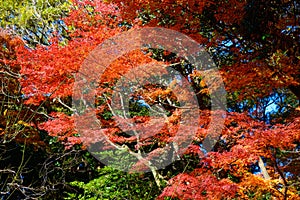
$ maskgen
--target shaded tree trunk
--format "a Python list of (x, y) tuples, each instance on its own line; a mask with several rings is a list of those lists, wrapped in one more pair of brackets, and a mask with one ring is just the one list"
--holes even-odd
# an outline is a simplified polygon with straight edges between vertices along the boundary
[(294, 94), (297, 98), (300, 103), (300, 86), (290, 86), (289, 88)]

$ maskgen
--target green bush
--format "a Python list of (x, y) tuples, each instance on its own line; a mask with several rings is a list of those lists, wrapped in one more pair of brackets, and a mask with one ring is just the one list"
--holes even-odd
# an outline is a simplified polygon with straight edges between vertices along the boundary
[(124, 172), (114, 169), (110, 167), (104, 167), (99, 170), (99, 177), (94, 179), (87, 183), (75, 181), (69, 184), (74, 187), (77, 192), (72, 193), (68, 193), (65, 199), (94, 200), (98, 199), (105, 200), (111, 199), (118, 200), (127, 199), (131, 200), (138, 199), (155, 199), (161, 192), (156, 185), (150, 174), (132, 174)]

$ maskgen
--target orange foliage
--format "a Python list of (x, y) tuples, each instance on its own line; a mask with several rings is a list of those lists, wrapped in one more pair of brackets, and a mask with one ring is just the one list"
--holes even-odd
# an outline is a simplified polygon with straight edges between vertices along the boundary
[[(183, 0), (149, 1), (125, 1), (113, 0), (114, 4), (106, 4), (101, 1), (74, 1), (77, 6), (64, 21), (70, 28), (69, 32), (70, 40), (63, 44), (55, 37), (49, 47), (40, 46), (30, 51), (24, 47), (18, 48), (17, 55), (18, 61), (21, 65), (22, 78), (20, 80), (23, 92), (27, 98), (25, 104), (40, 105), (45, 101), (67, 99), (72, 95), (74, 80), (73, 74), (78, 71), (82, 63), (91, 51), (105, 40), (127, 29), (118, 24), (125, 20), (133, 23), (133, 28), (141, 27), (143, 21), (137, 15), (137, 11), (147, 19), (147, 26), (154, 26), (158, 25), (176, 30), (186, 34), (207, 47), (217, 47), (225, 36), (232, 37), (237, 40), (245, 40), (241, 36), (243, 19), (247, 17), (246, 6), (250, 1), (233, 0), (229, 1), (189, 1)], [(297, 188), (293, 183), (300, 171), (296, 156), (291, 159), (291, 153), (300, 154), (295, 150), (300, 141), (299, 112), (289, 119), (289, 123), (272, 125), (251, 118), (247, 113), (226, 112), (225, 127), (221, 132), (217, 142), (211, 152), (200, 152), (200, 145), (208, 135), (208, 131), (213, 114), (221, 111), (199, 110), (199, 118), (193, 119), (198, 126), (196, 134), (192, 137), (193, 143), (183, 150), (178, 150), (178, 154), (197, 155), (200, 159), (199, 166), (195, 166), (193, 171), (179, 174), (168, 181), (168, 185), (158, 198), (175, 197), (182, 199), (248, 199), (252, 195), (260, 197), (267, 194), (279, 199), (298, 199)], [(144, 159), (158, 158), (171, 148), (168, 144), (176, 140), (179, 146), (189, 139), (189, 134), (193, 127), (181, 123), (185, 109), (175, 104), (179, 101), (171, 90), (181, 87), (174, 81), (167, 87), (159, 87), (151, 82), (143, 85), (139, 88), (134, 88), (131, 95), (135, 98), (141, 95), (149, 106), (159, 105), (169, 112), (156, 116), (137, 116), (131, 117), (116, 113), (111, 107), (116, 84), (120, 77), (133, 78), (128, 72), (140, 78), (148, 77), (145, 71), (139, 71), (139, 66), (150, 66), (162, 75), (170, 63), (153, 59), (153, 55), (141, 50), (136, 50), (119, 57), (109, 66), (100, 78), (95, 110), (91, 109), (87, 115), (96, 115), (101, 124), (100, 130), (89, 131), (88, 120), (81, 123), (88, 126), (76, 131), (73, 124), (76, 117), (76, 113), (71, 116), (59, 112), (51, 115), (54, 119), (39, 124), (38, 128), (47, 131), (50, 136), (55, 136), (69, 148), (84, 141), (86, 145), (101, 141), (108, 144), (107, 139), (119, 147), (126, 146), (132, 154), (144, 149), (151, 150)], [(275, 88), (299, 88), (299, 65), (294, 60), (296, 54), (288, 54), (279, 48), (271, 54), (263, 55), (264, 59), (257, 58), (261, 49), (253, 44), (254, 53), (248, 52), (239, 45), (229, 48), (233, 56), (230, 64), (223, 64), (220, 70), (228, 92), (238, 92), (238, 102), (248, 99), (255, 100), (269, 95)], [(209, 90), (198, 71), (193, 70), (189, 77), (200, 81), (193, 81), (200, 94), (209, 96)], [(210, 32), (211, 36), (200, 35), (201, 26), (210, 26), (212, 22), (199, 20), (206, 14), (212, 16), (218, 25)], [(259, 158), (263, 158), (267, 166), (265, 167), (271, 178), (263, 179), (259, 173), (254, 175), (253, 168), (258, 166)], [(144, 169), (145, 164), (141, 161), (132, 166), (134, 170)], [(87, 3), (94, 8), (94, 13), (89, 13), (84, 7)], [(59, 105), (70, 110), (70, 102), (66, 105)], [(186, 134), (176, 135), (179, 129)], [(156, 15), (152, 19), (146, 12)], [(2, 52), (1, 57), (6, 57), (7, 52)], [(102, 151), (111, 148), (104, 145)], [(117, 100), (121, 101), (122, 97), (116, 96)], [(218, 82), (212, 88), (218, 88)], [(78, 133), (82, 138), (75, 137)], [(188, 99), (188, 94), (182, 95)], [(293, 178), (288, 177), (289, 172)], [(122, 112), (122, 107), (117, 111)], [(125, 134), (135, 132), (135, 134)]]

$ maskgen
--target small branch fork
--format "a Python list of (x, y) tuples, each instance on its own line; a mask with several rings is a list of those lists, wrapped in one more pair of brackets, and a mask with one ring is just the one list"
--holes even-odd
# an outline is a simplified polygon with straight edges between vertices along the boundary
[[(106, 138), (106, 141), (111, 145), (117, 149), (121, 151), (127, 151), (129, 154), (134, 156), (140, 161), (148, 167), (151, 171), (155, 180), (157, 186), (160, 188), (162, 187), (161, 182), (162, 178), (163, 179), (162, 175), (159, 174), (158, 170), (153, 164), (150, 160), (148, 160), (142, 156), (142, 153), (140, 149), (139, 148), (137, 153), (132, 151), (127, 145), (123, 144), (122, 146), (114, 143), (109, 140), (109, 138)], [(128, 119), (126, 115), (125, 110), (124, 101), (122, 96), (120, 92), (119, 95), (121, 99), (122, 108), (123, 112), (123, 116), (121, 116), (125, 119)], [(113, 110), (108, 100), (108, 97), (104, 95), (104, 97), (109, 108), (113, 116), (117, 116), (115, 112)], [(138, 131), (133, 130), (133, 132), (135, 135), (137, 139), (137, 143), (139, 143), (139, 134), (136, 132)], [(134, 125), (128, 122), (128, 123), (130, 126), (134, 126)]]

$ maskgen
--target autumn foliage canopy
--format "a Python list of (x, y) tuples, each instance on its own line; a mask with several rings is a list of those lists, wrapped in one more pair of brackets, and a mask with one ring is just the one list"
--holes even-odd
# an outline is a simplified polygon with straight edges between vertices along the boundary
[[(147, 171), (152, 173), (154, 181), (162, 192), (156, 199), (176, 198), (181, 199), (300, 199), (300, 106), (300, 71), (299, 62), (300, 24), (299, 2), (293, 1), (261, 1), (239, 0), (217, 1), (169, 0), (159, 1), (145, 0), (120, 1), (116, 0), (102, 1), (72, 0), (68, 15), (58, 20), (64, 23), (65, 32), (57, 30), (49, 39), (49, 45), (39, 44), (34, 47), (28, 45), (25, 41), (3, 29), (0, 33), (0, 41), (3, 47), (0, 53), (0, 76), (3, 81), (1, 97), (2, 102), (17, 95), (19, 100), (12, 103), (22, 105), (22, 110), (18, 112), (10, 105), (1, 110), (1, 122), (0, 135), (3, 140), (14, 140), (21, 144), (32, 144), (37, 151), (48, 147), (39, 133), (43, 132), (58, 140), (67, 151), (78, 147), (91, 152), (101, 161), (132, 173)], [(212, 59), (221, 78), (209, 84), (204, 77), (202, 72), (187, 59), (162, 47), (143, 47), (121, 54), (110, 52), (116, 57), (105, 69), (96, 82), (96, 90), (90, 92), (86, 83), (78, 83), (75, 77), (94, 50), (113, 37), (151, 27), (160, 27), (181, 33), (202, 46)], [(158, 84), (148, 78), (152, 72), (147, 71), (147, 66), (162, 77), (171, 69), (178, 73), (168, 77), (167, 84)], [(222, 128), (215, 127), (211, 119), (216, 115), (221, 116)], [(96, 117), (99, 123), (97, 129), (91, 129), (90, 115)], [(74, 95), (76, 87), (81, 87), (86, 100)], [(223, 96), (213, 96), (213, 91), (217, 91), (223, 86), (226, 91)], [(191, 98), (195, 98), (198, 108), (189, 109)], [(116, 161), (123, 159), (131, 162), (126, 167)], [(203, 141), (210, 137), (212, 145), (209, 149)], [(161, 162), (167, 157), (172, 162), (164, 167)], [(193, 90), (185, 90), (183, 83), (189, 84)], [(216, 102), (216, 109), (212, 109), (212, 99)], [(184, 149), (179, 148), (187, 141), (189, 142)], [(184, 91), (179, 98), (176, 91)], [(133, 38), (123, 38), (125, 43)], [(125, 93), (121, 88), (129, 88)], [(10, 120), (18, 117), (18, 121)], [(80, 129), (77, 125), (80, 120)]]

